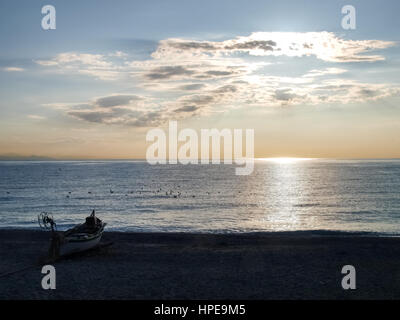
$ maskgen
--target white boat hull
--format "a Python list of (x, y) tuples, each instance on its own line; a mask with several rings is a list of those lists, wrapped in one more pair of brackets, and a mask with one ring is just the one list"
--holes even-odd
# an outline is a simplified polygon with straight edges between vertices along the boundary
[(88, 239), (81, 239), (79, 240), (74, 237), (69, 238), (69, 237), (66, 238), (64, 243), (61, 245), (60, 250), (60, 255), (68, 255), (70, 254), (88, 250), (93, 248), (97, 246), (98, 245), (100, 241), (102, 236), (102, 232), (99, 233), (99, 234), (92, 238)]

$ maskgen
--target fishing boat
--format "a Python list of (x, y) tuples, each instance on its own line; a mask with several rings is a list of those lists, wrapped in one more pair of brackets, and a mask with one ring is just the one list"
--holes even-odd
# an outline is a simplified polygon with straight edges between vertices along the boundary
[(95, 216), (95, 210), (93, 210), (90, 216), (87, 217), (85, 222), (65, 231), (58, 231), (57, 226), (51, 214), (43, 212), (38, 217), (39, 226), (43, 229), (51, 231), (52, 237), (49, 252), (49, 257), (54, 258), (88, 250), (93, 248), (99, 245), (102, 236), (106, 225), (104, 222)]

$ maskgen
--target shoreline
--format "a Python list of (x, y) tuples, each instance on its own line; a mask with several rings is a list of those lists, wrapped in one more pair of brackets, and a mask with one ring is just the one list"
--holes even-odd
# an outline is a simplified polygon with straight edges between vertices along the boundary
[[(297, 232), (290, 232), (217, 234), (187, 233), (105, 232), (102, 242), (113, 241), (112, 246), (64, 258), (54, 264), (57, 272), (57, 290), (45, 290), (41, 289), (41, 265), (0, 279), (0, 299), (167, 299), (344, 299), (400, 299), (400, 238), (379, 236), (362, 233), (333, 234), (329, 232)], [(37, 262), (40, 257), (46, 254), (50, 234), (39, 230), (0, 229), (0, 275)], [(357, 269), (357, 290), (342, 290), (341, 285), (341, 267), (351, 264)]]
[[(214, 236), (212, 235), (231, 236), (267, 236), (300, 236), (325, 237), (329, 236), (342, 237), (389, 237), (387, 238), (396, 237), (400, 237), (400, 233), (390, 232), (364, 231), (354, 231), (322, 229), (308, 230), (266, 231), (229, 231), (221, 230), (213, 231), (209, 230), (205, 231), (162, 231), (156, 230), (152, 231), (146, 230), (141, 231), (139, 230), (129, 230), (111, 229), (107, 226), (105, 232), (108, 234), (143, 234), (166, 235), (207, 235)], [(47, 233), (38, 227), (32, 227), (0, 226), (0, 232), (34, 232)], [(76, 223), (72, 223), (68, 225), (60, 225), (61, 228), (57, 231), (64, 231), (76, 225)]]

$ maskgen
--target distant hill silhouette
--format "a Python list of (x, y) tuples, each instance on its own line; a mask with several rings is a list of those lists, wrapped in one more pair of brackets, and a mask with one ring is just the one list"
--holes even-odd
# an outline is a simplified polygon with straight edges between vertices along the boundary
[(15, 154), (2, 154), (4, 155), (0, 155), (0, 161), (35, 161), (52, 160), (56, 160), (53, 158), (43, 156), (39, 156), (35, 155), (26, 156)]

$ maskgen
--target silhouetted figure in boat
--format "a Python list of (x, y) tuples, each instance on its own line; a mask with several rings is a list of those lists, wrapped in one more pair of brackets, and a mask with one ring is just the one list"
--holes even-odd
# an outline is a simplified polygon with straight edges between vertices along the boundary
[(97, 224), (100, 220), (96, 218), (95, 214), (95, 210), (93, 209), (91, 214), (90, 216), (86, 218), (86, 225), (91, 228), (95, 228), (97, 225)]

